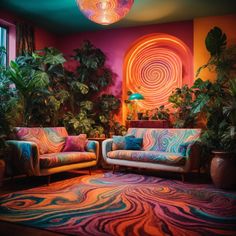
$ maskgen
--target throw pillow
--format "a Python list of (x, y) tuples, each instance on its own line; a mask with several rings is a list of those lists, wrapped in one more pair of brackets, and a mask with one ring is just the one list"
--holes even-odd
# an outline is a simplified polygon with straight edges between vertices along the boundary
[(117, 136), (113, 135), (112, 149), (113, 151), (116, 150), (124, 150), (125, 148), (125, 137), (134, 137), (132, 138), (136, 137), (132, 135), (122, 136)]
[(81, 134), (77, 136), (67, 136), (66, 139), (65, 148), (64, 146), (63, 152), (69, 152), (74, 151), (83, 152), (85, 151), (85, 147), (87, 143), (87, 138), (86, 134)]
[(186, 156), (187, 149), (189, 145), (193, 143), (194, 142), (186, 142), (179, 145), (179, 147), (178, 152), (181, 153), (182, 156)]
[(143, 138), (126, 137), (125, 137), (125, 149), (128, 150), (140, 150), (142, 149), (143, 139)]

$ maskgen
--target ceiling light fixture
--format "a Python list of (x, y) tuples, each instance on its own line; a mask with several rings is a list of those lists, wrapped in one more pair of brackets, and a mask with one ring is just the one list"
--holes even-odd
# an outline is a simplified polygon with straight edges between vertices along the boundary
[(81, 11), (87, 18), (96, 23), (104, 25), (108, 25), (116, 22), (122, 19), (130, 10), (133, 4), (134, 0), (76, 0), (79, 7)]

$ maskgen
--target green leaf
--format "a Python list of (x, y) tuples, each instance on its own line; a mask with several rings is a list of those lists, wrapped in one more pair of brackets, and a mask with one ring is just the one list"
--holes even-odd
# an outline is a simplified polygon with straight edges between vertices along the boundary
[(32, 78), (29, 82), (28, 85), (29, 89), (34, 90), (32, 89), (46, 88), (48, 86), (49, 82), (49, 77), (47, 73), (42, 71), (34, 71)]
[[(54, 48), (50, 47), (49, 48), (45, 48), (42, 50), (35, 52), (38, 54), (38, 58), (41, 58), (44, 64), (48, 64), (53, 65), (63, 64), (66, 61), (62, 53), (60, 53), (60, 51)], [(43, 54), (43, 56), (40, 55)]]
[(71, 84), (74, 90), (78, 91), (82, 94), (87, 94), (89, 92), (89, 88), (86, 84), (75, 81), (72, 83)]
[(205, 107), (208, 102), (209, 102), (210, 98), (208, 94), (206, 94), (202, 93), (204, 94), (199, 94), (199, 95), (194, 102), (192, 106), (192, 108), (191, 113), (194, 114), (201, 112), (204, 107)]
[(208, 51), (210, 52), (211, 56), (218, 56), (225, 50), (227, 41), (226, 42), (227, 38), (225, 34), (226, 33), (223, 33), (221, 29), (217, 27), (215, 27), (209, 31), (205, 40), (205, 44)]
[(93, 109), (93, 105), (94, 105), (92, 101), (87, 100), (80, 103), (80, 105), (81, 109), (86, 109), (88, 111), (92, 111)]
[(99, 91), (99, 90), (98, 86), (94, 83), (91, 82), (89, 85), (89, 87), (95, 91)]

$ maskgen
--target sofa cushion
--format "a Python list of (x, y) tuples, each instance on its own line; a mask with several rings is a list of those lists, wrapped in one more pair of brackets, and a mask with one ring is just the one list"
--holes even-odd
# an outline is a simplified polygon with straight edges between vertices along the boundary
[(36, 143), (37, 147), (38, 145), (39, 154), (43, 154), (47, 153), (48, 149), (47, 143), (45, 142), (46, 138), (44, 130), (41, 128), (34, 128), (22, 127), (18, 127), (14, 130), (16, 130), (16, 135), (18, 140), (24, 141), (28, 141)]
[(107, 153), (108, 158), (115, 159), (144, 162), (162, 164), (168, 165), (181, 166), (185, 164), (186, 160), (186, 158), (180, 154), (167, 152), (149, 151), (143, 151), (123, 150), (117, 150), (115, 151), (111, 151)]
[(158, 129), (136, 128), (131, 128), (128, 130), (128, 134), (133, 135), (136, 137), (143, 138), (143, 150), (150, 151), (170, 152), (175, 153), (179, 153), (180, 145), (184, 143), (189, 142), (195, 141), (199, 139), (201, 133), (201, 129)]
[(125, 140), (126, 137), (134, 137), (132, 138), (136, 137), (132, 135), (120, 136), (113, 135), (112, 139), (113, 139), (112, 145), (112, 149), (113, 151), (116, 150), (124, 150), (125, 148), (126, 141)]
[(63, 152), (69, 152), (74, 151), (83, 152), (85, 151), (85, 147), (88, 140), (87, 141), (87, 137), (86, 134), (81, 134), (77, 136), (68, 136), (66, 137), (66, 141), (65, 145), (63, 149)]
[(46, 142), (48, 146), (48, 150), (47, 153), (54, 153), (61, 152), (65, 144), (65, 137), (69, 136), (68, 135), (67, 130), (63, 127), (52, 127), (50, 128), (43, 128), (45, 132), (46, 138), (45, 142)]
[(34, 142), (37, 144), (39, 150), (39, 154), (41, 155), (47, 153), (54, 153), (59, 152), (62, 150), (65, 143), (65, 137), (69, 135), (64, 127), (55, 127), (49, 128), (33, 127), (35, 128), (27, 127), (17, 127), (16, 130), (17, 139), (25, 141), (29, 141)]
[(55, 167), (82, 162), (84, 162), (96, 160), (96, 156), (95, 153), (89, 152), (61, 152), (59, 153), (53, 153), (41, 155), (39, 158), (40, 158), (40, 168), (46, 168), (44, 169)]

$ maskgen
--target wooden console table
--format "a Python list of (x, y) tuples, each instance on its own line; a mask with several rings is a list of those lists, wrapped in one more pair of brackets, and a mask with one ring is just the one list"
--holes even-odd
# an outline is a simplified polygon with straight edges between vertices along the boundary
[(126, 127), (129, 128), (166, 128), (170, 127), (169, 121), (165, 120), (126, 120)]

